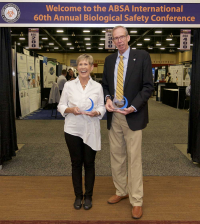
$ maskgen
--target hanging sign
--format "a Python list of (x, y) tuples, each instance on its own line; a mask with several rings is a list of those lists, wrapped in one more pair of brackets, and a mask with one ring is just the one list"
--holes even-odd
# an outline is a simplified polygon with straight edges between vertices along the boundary
[(39, 28), (29, 28), (28, 31), (28, 37), (29, 49), (39, 49)]
[(115, 49), (115, 46), (112, 40), (112, 32), (111, 34), (112, 29), (106, 29), (105, 38), (105, 49)]
[(180, 38), (180, 50), (190, 50), (191, 33), (191, 30), (185, 29), (181, 29)]

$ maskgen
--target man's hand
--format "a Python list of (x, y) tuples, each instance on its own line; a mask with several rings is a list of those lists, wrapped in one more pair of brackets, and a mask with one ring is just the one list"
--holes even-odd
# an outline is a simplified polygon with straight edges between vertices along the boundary
[(106, 107), (106, 108), (109, 112), (113, 112), (114, 110), (113, 104), (111, 99), (109, 99), (111, 98), (107, 99), (105, 107)]
[(120, 109), (115, 111), (115, 112), (120, 113), (124, 115), (126, 115), (135, 111), (136, 110), (132, 107), (127, 107), (129, 108), (126, 108), (122, 110), (120, 110)]

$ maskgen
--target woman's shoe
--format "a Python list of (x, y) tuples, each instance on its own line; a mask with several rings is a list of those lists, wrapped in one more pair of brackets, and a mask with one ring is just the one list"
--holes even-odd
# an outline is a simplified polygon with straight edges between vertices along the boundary
[(82, 198), (76, 198), (74, 204), (74, 208), (77, 210), (81, 209), (82, 205)]
[(92, 199), (90, 198), (86, 198), (85, 197), (83, 206), (85, 210), (88, 210), (92, 208)]

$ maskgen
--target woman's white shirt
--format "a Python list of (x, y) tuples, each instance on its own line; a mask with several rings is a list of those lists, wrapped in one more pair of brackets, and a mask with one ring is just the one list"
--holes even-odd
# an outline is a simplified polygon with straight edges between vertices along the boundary
[[(102, 86), (90, 77), (87, 85), (83, 91), (79, 78), (65, 83), (62, 93), (60, 101), (58, 105), (58, 110), (65, 118), (64, 131), (69, 134), (76, 136), (82, 137), (84, 143), (90, 146), (93, 150), (97, 151), (101, 150), (101, 143), (100, 124), (100, 120), (104, 115), (106, 111), (104, 104), (104, 99)], [(75, 115), (72, 113), (65, 113), (65, 109), (73, 107), (77, 107), (81, 109), (87, 108), (91, 106), (91, 99), (94, 103), (94, 108), (92, 109), (98, 111), (102, 114), (97, 117), (91, 117), (87, 115)]]

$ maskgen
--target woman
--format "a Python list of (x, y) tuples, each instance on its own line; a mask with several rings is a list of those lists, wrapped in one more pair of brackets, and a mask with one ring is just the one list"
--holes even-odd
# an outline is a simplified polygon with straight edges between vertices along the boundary
[[(65, 131), (65, 138), (70, 154), (72, 165), (72, 177), (75, 196), (74, 208), (79, 210), (82, 206), (82, 201), (84, 196), (83, 208), (87, 210), (92, 207), (92, 199), (95, 176), (95, 153), (101, 149), (100, 120), (105, 113), (105, 109), (102, 86), (91, 79), (90, 74), (94, 68), (92, 55), (84, 54), (77, 57), (77, 68), (79, 75), (76, 79), (66, 83), (64, 87), (58, 107), (58, 109), (65, 118), (64, 133)], [(82, 182), (82, 165), (84, 165), (85, 173), (85, 194), (83, 196)], [(93, 111), (88, 111), (93, 108)]]

